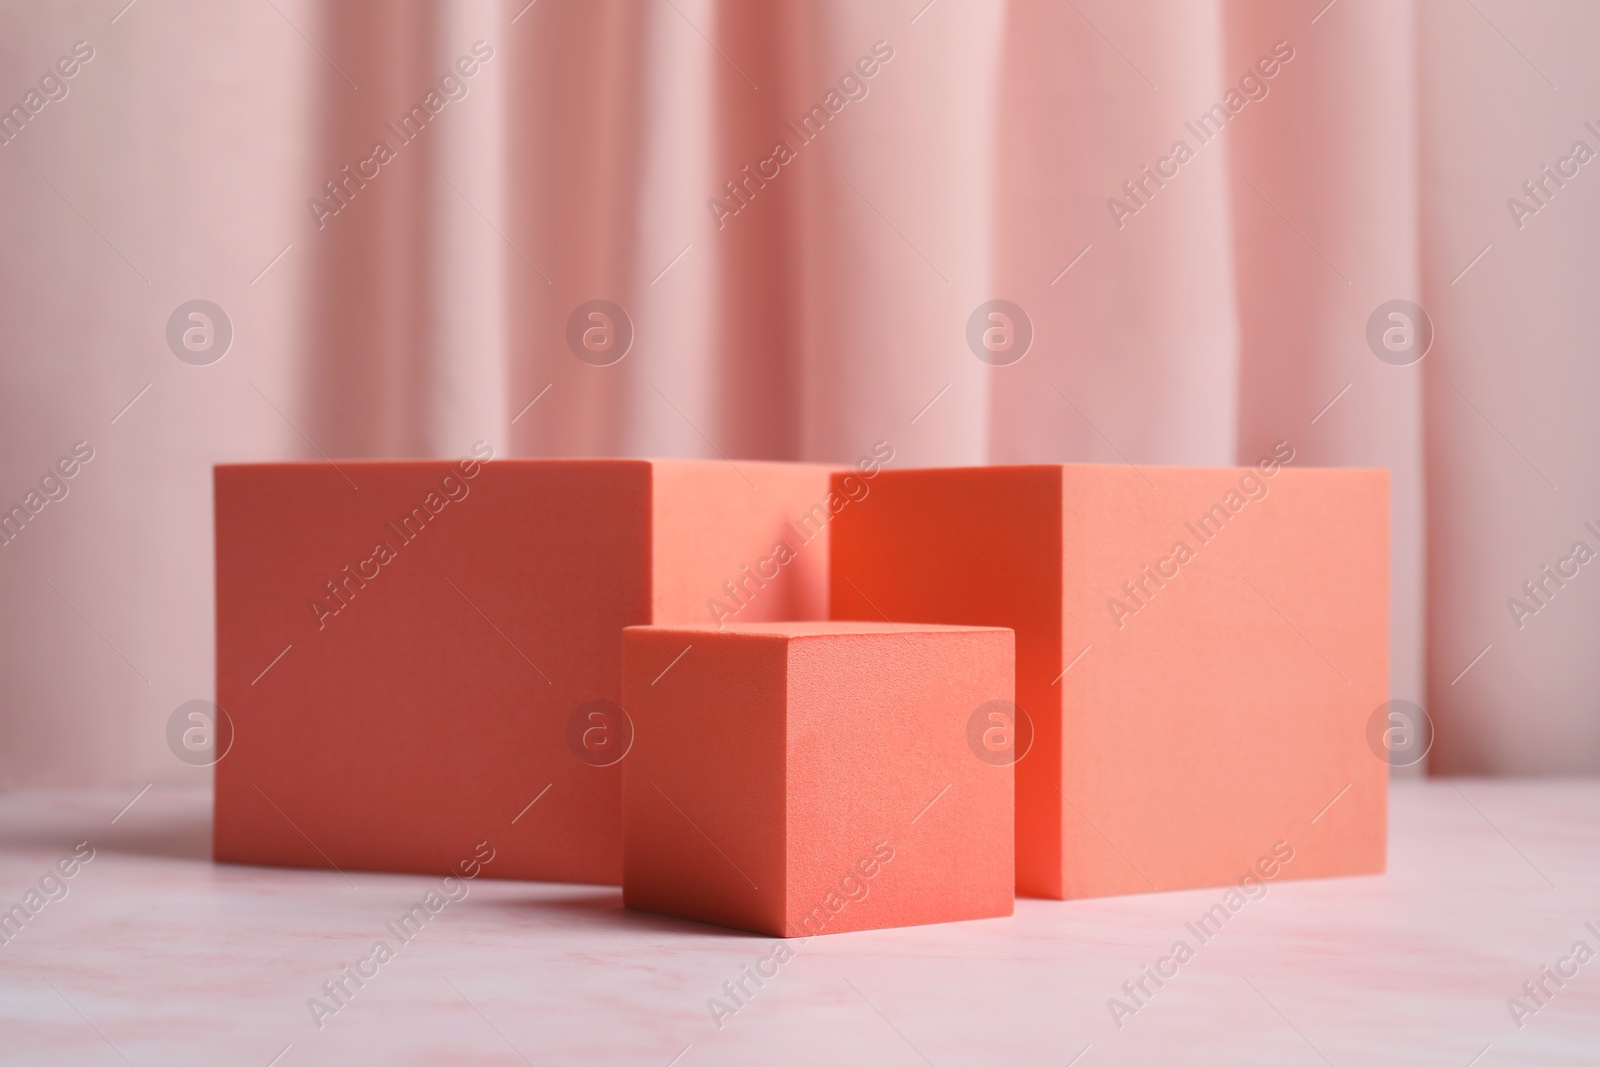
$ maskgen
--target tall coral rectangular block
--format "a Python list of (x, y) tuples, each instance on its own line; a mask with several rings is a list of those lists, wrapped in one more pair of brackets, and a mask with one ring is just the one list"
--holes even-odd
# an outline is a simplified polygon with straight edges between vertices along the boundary
[(1017, 778), (1017, 888), (1025, 895), (1070, 898), (1216, 885), (1237, 881), (1280, 842), (1295, 854), (1280, 876), (1305, 877), (1382, 871), (1384, 866), (1387, 763), (1370, 730), (1387, 698), (1388, 519), (1386, 471), (1291, 468), (1293, 449), (1284, 446), (1253, 468), (1219, 469), (1070, 465), (885, 472), (868, 499), (839, 516), (831, 548), (831, 613), (835, 619), (882, 619), (1013, 627), (1017, 636)]
[[(621, 769), (630, 729), (620, 710), (622, 628), (641, 623), (709, 621), (728, 609), (728, 588), (742, 589), (739, 618), (821, 618), (826, 610), (827, 528), (792, 524), (827, 501), (830, 468), (795, 464), (612, 460), (497, 460), (295, 463), (218, 467), (215, 473), (219, 700), (232, 736), (216, 769), (214, 851), (220, 861), (428, 873), (449, 869), (487, 839), (498, 852), (491, 876), (613, 884), (621, 880)], [(787, 546), (759, 583), (748, 575)]]
[(980, 756), (966, 740), (967, 724), (990, 703), (1011, 707), (1014, 661), (1012, 636), (1008, 630), (845, 622), (628, 629), (624, 649), (624, 701), (636, 723), (635, 748), (624, 764), (624, 900), (631, 907), (783, 937), (1009, 915), (1013, 905), (1012, 766)]

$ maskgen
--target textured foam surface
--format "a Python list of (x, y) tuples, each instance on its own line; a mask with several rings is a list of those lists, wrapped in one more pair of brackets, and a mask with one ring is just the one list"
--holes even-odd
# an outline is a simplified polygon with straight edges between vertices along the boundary
[[(1017, 764), (1017, 886), (1020, 894), (1068, 898), (1227, 884), (1266, 863), (1288, 878), (1373, 872), (1384, 869), (1387, 763), (1369, 746), (1368, 722), (1387, 697), (1388, 484), (1383, 470), (1297, 469), (1272, 461), (1268, 468), (1212, 469), (1071, 465), (884, 472), (869, 498), (842, 514), (832, 533), (831, 613), (836, 617), (1009, 626), (1016, 630), (1018, 701), (1035, 727), (1032, 746)], [(1291, 864), (1272, 864), (1273, 848), (1295, 850)]]
[(636, 722), (635, 750), (624, 764), (625, 832), (624, 898), (628, 906), (784, 937), (1009, 915), (1013, 906), (1013, 768), (980, 760), (964, 738), (969, 717), (983, 704), (1013, 697), (1013, 641), (1007, 630), (840, 622), (626, 630), (624, 700)]
[[(215, 856), (235, 862), (431, 873), (451, 869), (486, 839), (500, 852), (490, 876), (616, 884), (621, 878), (621, 769), (630, 731), (620, 715), (622, 627), (651, 621), (708, 621), (714, 599), (732, 608), (725, 583), (742, 583), (740, 619), (824, 614), (827, 529), (805, 542), (787, 524), (827, 495), (828, 467), (766, 463), (498, 460), (491, 462), (340, 462), (223, 466), (215, 471), (219, 701), (233, 727), (231, 747), (216, 769)], [(745, 577), (787, 537), (793, 556), (760, 585)]]

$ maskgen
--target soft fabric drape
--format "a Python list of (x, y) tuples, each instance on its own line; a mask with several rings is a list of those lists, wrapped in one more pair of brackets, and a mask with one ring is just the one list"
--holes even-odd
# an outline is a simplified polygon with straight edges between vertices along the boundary
[[(0, 93), (19, 100), (80, 40), (94, 55), (0, 150), (1, 503), (9, 507), (80, 440), (95, 456), (0, 555), (1, 784), (192, 780), (165, 745), (166, 719), (182, 701), (212, 695), (210, 464), (243, 460), (459, 455), (481, 438), (505, 456), (664, 455), (848, 461), (886, 439), (904, 466), (1080, 460), (1144, 464), (1234, 464), (1290, 441), (1300, 464), (1386, 466), (1392, 473), (1392, 695), (1424, 705), (1435, 722), (1434, 772), (1556, 773), (1600, 770), (1595, 635), (1600, 583), (1574, 546), (1600, 551), (1595, 364), (1589, 317), (1597, 251), (1600, 9), (1582, 3), (1206, 0), (1132, 4), (1095, 0), (631, 0), (147, 2), (0, 4)], [(225, 308), (236, 337), (222, 360), (198, 367), (174, 358), (164, 334), (174, 308), (199, 297)], [(991, 298), (1021, 306), (1034, 332), (1027, 356), (1005, 367), (979, 361), (965, 340), (969, 315)], [(1435, 339), (1419, 363), (1385, 363), (1368, 343), (1368, 318), (1394, 299), (1425, 308)], [(577, 358), (567, 340), (573, 310), (597, 299), (622, 308), (633, 339), (620, 362)]]

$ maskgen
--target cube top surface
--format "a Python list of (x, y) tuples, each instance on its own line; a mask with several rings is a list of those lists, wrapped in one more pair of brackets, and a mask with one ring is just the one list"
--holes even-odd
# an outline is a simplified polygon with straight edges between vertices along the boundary
[(1003, 627), (975, 626), (916, 623), (885, 623), (868, 621), (839, 620), (835, 621), (790, 621), (755, 623), (730, 623), (719, 627), (707, 624), (666, 625), (629, 627), (628, 631), (679, 632), (691, 635), (708, 635), (717, 634), (797, 638), (863, 635), (896, 635), (938, 633), (969, 633), (1008, 629)]
[[(480, 461), (485, 465), (500, 468), (518, 467), (623, 468), (652, 468), (667, 471), (690, 471), (705, 467), (725, 468), (727, 461), (703, 459), (671, 459), (624, 457), (511, 457)], [(446, 468), (456, 467), (460, 460), (436, 458), (382, 459), (340, 458), (335, 461), (343, 468), (392, 470)], [(286, 461), (219, 463), (213, 465), (216, 471), (255, 471), (279, 469), (294, 471), (322, 470), (337, 478), (338, 474), (326, 460), (292, 460)], [(779, 461), (740, 460), (740, 469), (780, 469), (794, 471), (837, 471), (843, 469), (837, 464), (792, 463)]]
[[(924, 477), (948, 478), (966, 476), (987, 478), (1046, 473), (1069, 473), (1093, 476), (1097, 475), (1126, 476), (1139, 480), (1141, 473), (1159, 480), (1163, 476), (1182, 478), (1198, 474), (1235, 475), (1261, 469), (1254, 465), (1223, 466), (1167, 465), (1134, 467), (1124, 463), (1046, 463), (1042, 464), (1010, 464), (946, 468), (903, 468), (881, 472), (897, 479)], [(1303, 475), (1310, 473), (1341, 474), (1380, 474), (1387, 477), (1389, 469), (1378, 467), (1318, 467), (1285, 465), (1281, 470), (1294, 470)]]

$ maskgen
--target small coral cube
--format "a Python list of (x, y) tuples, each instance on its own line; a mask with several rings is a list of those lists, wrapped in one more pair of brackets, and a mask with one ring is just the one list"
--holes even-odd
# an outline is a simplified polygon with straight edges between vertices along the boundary
[(623, 703), (635, 723), (634, 749), (624, 762), (624, 900), (629, 907), (784, 937), (1011, 915), (1013, 908), (1013, 778), (1010, 760), (993, 758), (971, 725), (1005, 721), (1014, 690), (1014, 637), (1009, 629), (854, 622), (813, 622), (704, 627), (629, 627), (624, 634)]

